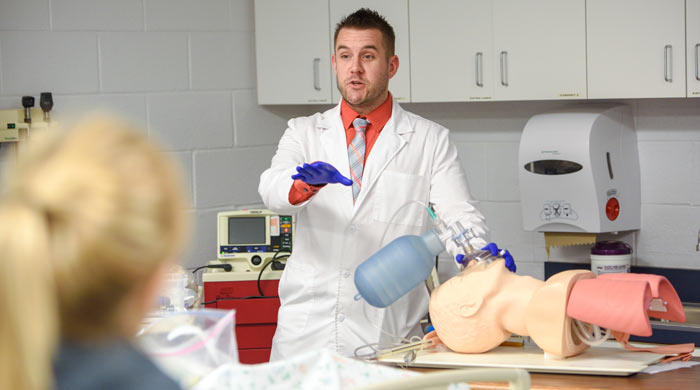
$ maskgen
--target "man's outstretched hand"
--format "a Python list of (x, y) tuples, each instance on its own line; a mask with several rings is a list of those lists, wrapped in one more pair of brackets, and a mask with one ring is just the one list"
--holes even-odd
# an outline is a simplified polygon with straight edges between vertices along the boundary
[(330, 164), (320, 161), (318, 161), (311, 164), (305, 163), (301, 166), (297, 166), (296, 169), (298, 173), (290, 177), (295, 180), (300, 180), (310, 185), (317, 185), (315, 186), (331, 183), (339, 183), (348, 186), (352, 185), (352, 180), (345, 177), (334, 167)]

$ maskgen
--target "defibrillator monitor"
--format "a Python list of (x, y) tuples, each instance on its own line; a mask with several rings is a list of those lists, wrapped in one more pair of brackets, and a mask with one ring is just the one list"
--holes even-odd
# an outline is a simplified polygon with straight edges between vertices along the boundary
[(253, 267), (258, 266), (281, 252), (291, 253), (293, 245), (294, 227), (292, 216), (280, 215), (264, 209), (256, 209), (252, 210), (242, 210), (222, 212), (217, 214), (218, 224), (217, 234), (218, 256), (219, 260), (245, 259)]

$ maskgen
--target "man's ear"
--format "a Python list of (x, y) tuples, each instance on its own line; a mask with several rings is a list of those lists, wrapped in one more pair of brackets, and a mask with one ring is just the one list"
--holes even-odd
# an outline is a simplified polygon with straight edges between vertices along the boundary
[(397, 73), (399, 65), (399, 60), (397, 55), (393, 55), (389, 60), (389, 70), (388, 74), (390, 79)]
[(333, 69), (336, 75), (337, 75), (337, 71), (335, 55), (334, 53), (331, 58), (332, 64)]
[(466, 302), (459, 306), (459, 315), (465, 318), (471, 317), (476, 314), (479, 310), (483, 302), (483, 297), (475, 297)]

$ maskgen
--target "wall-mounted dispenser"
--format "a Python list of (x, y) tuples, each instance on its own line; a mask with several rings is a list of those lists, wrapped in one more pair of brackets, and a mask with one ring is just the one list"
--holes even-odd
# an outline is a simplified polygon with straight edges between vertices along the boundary
[(570, 108), (556, 112), (534, 115), (527, 123), (523, 131), (519, 151), (519, 179), (524, 229), (532, 231), (580, 233), (602, 233), (640, 229), (640, 174), (637, 142), (631, 109), (621, 105), (601, 105)]

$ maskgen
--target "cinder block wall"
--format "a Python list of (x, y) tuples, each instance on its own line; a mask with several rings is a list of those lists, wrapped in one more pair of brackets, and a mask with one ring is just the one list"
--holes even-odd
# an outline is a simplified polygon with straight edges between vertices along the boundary
[[(289, 118), (323, 110), (328, 106), (258, 106), (256, 96), (253, 11), (252, 0), (0, 0), (0, 109), (20, 107), (21, 96), (53, 91), (55, 103), (53, 118), (68, 127), (82, 115), (96, 109), (107, 109), (131, 120), (161, 142), (179, 160), (186, 175), (192, 201), (189, 209), (195, 224), (191, 248), (181, 261), (190, 268), (216, 258), (215, 216), (218, 211), (262, 205), (257, 192), (258, 176), (267, 166)], [(620, 102), (632, 105), (635, 114), (642, 173), (642, 229), (638, 232), (602, 238), (621, 238), (633, 244), (636, 264), (700, 269), (700, 254), (695, 252), (700, 219), (700, 99), (651, 99)], [(405, 104), (405, 108), (450, 127), (468, 175), (470, 187), (493, 231), (492, 239), (513, 252), (521, 273), (543, 278), (543, 262), (546, 258), (542, 233), (523, 231), (517, 177), (517, 151), (522, 128), (531, 115), (564, 106), (567, 102), (491, 102), (485, 103)], [(553, 249), (551, 259), (586, 262), (586, 248)]]
[(143, 128), (181, 162), (192, 201), (189, 210), (196, 224), (190, 250), (181, 261), (188, 267), (202, 264), (216, 257), (215, 217), (217, 212), (242, 207), (261, 207), (257, 186), (259, 175), (268, 165), (289, 117), (315, 112), (319, 108), (303, 107), (264, 108), (257, 105), (254, 45), (253, 2), (248, 0), (121, 0), (0, 0), (0, 109), (20, 108), (21, 95), (33, 95), (38, 100), (40, 92), (51, 91), (54, 97), (53, 119), (68, 127), (85, 114), (95, 110), (107, 110), (126, 118)]

